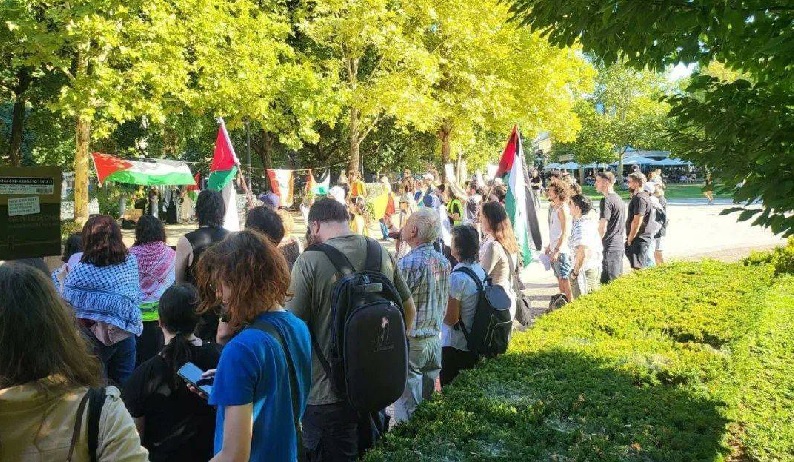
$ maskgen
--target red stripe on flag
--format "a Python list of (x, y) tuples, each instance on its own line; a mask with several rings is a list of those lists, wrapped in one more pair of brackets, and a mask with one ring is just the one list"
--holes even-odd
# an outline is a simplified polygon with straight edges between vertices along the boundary
[(280, 197), (282, 197), (280, 190), (279, 182), (274, 169), (267, 169), (267, 174), (269, 179), (271, 191)]
[(496, 177), (501, 177), (511, 170), (514, 162), (518, 147), (518, 137), (517, 126), (514, 125), (504, 150), (497, 170)]
[(122, 159), (110, 155), (97, 152), (92, 153), (92, 154), (99, 182), (104, 183), (105, 178), (114, 173), (121, 170), (126, 170), (132, 167), (131, 163)]
[(232, 149), (231, 141), (228, 137), (228, 133), (222, 123), (219, 128), (216, 140), (213, 158), (211, 165), (210, 171), (224, 171), (232, 169), (237, 163), (236, 157)]

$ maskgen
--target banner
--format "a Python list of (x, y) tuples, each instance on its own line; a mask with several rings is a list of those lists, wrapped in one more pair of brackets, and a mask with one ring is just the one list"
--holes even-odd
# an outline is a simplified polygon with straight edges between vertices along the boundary
[(293, 189), (294, 191), (294, 171), (285, 169), (268, 169), (267, 172), (271, 188), (275, 194), (279, 196), (281, 207), (288, 207), (292, 206), (294, 198)]

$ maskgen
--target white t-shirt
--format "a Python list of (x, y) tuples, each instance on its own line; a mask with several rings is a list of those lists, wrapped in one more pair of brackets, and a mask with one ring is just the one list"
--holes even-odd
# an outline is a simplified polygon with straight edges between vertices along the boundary
[(587, 248), (588, 253), (582, 266), (581, 271), (585, 271), (600, 268), (602, 264), (602, 256), (603, 248), (596, 220), (589, 216), (584, 216), (577, 220), (574, 220), (572, 228), (570, 240), (569, 239), (571, 254), (575, 256), (576, 248), (581, 245)]
[[(478, 302), (478, 295), (477, 286), (470, 276), (462, 272), (453, 271), (450, 276), (450, 287), (449, 296), (461, 302), (460, 314), (467, 331), (470, 330)], [(442, 323), (442, 346), (449, 346), (462, 351), (468, 351), (467, 344), (463, 331)], [(468, 264), (460, 263), (455, 266), (455, 270), (461, 267), (469, 267), (483, 282), (486, 276), (485, 272), (481, 266), (477, 263)]]

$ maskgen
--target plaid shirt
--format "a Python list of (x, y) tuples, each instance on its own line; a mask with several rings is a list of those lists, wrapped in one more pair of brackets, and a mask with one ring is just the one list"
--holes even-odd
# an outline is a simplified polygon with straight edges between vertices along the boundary
[(434, 249), (432, 244), (424, 244), (415, 248), (398, 262), (398, 267), (411, 292), (416, 308), (416, 318), (409, 335), (413, 337), (424, 337), (440, 335), (443, 318), (447, 307), (449, 291), (449, 278), (451, 266), (446, 257)]

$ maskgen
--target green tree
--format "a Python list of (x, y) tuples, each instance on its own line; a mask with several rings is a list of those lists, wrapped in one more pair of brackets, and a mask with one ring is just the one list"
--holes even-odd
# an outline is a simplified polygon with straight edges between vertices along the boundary
[(582, 128), (573, 142), (555, 144), (555, 150), (558, 156), (564, 153), (571, 154), (576, 162), (582, 164), (618, 161), (618, 176), (622, 175), (624, 157), (628, 148), (643, 149), (659, 149), (667, 147), (668, 143), (664, 136), (669, 105), (662, 100), (669, 87), (664, 74), (646, 70), (637, 70), (618, 63), (607, 66), (599, 66), (593, 93), (582, 97), (577, 103), (576, 112), (582, 124)]
[[(710, 76), (707, 71), (694, 73), (685, 92), (670, 99), (672, 107), (670, 114), (675, 120), (671, 135), (682, 156), (708, 167), (726, 184), (737, 185), (733, 192), (735, 200), (746, 205), (738, 219), (748, 219), (756, 215), (754, 223), (769, 226), (775, 232), (794, 234), (794, 135), (794, 75), (791, 64), (794, 60), (794, 9), (789, 2), (773, 2), (757, 0), (676, 2), (638, 2), (630, 0), (575, 0), (562, 3), (549, 0), (514, 0), (512, 8), (517, 20), (544, 34), (554, 44), (565, 45), (580, 41), (585, 51), (611, 63), (622, 59), (636, 68), (650, 67), (657, 70), (679, 63), (697, 63), (702, 70), (717, 60), (729, 70), (741, 72), (743, 77), (733, 81)], [(761, 200), (762, 210), (745, 207)]]
[(434, 111), (433, 101), (429, 96), (429, 87), (437, 78), (437, 63), (421, 43), (422, 30), (405, 9), (409, 4), (384, 0), (334, 0), (307, 5), (300, 28), (316, 45), (316, 51), (322, 58), (323, 66), (339, 77), (337, 92), (345, 110), (348, 145), (348, 172), (359, 171), (361, 144), (385, 117), (391, 117), (401, 126), (413, 126), (421, 130), (427, 128), (428, 114)]
[[(439, 63), (440, 78), (433, 84), (431, 93), (437, 109), (432, 113), (433, 130), (439, 138), (442, 164), (451, 161), (453, 140), (457, 147), (457, 153), (471, 152), (471, 148), (484, 149), (483, 142), (492, 138), (488, 133), (497, 133), (500, 145), (512, 125), (518, 123), (527, 135), (548, 129), (561, 139), (572, 139), (579, 127), (576, 115), (573, 111), (574, 96), (591, 87), (592, 67), (572, 48), (561, 49), (552, 46), (539, 35), (509, 23), (509, 13), (506, 4), (493, 0), (470, 2), (459, 0), (444, 0), (427, 3), (414, 3), (412, 14), (425, 23), (424, 44)], [(499, 147), (485, 151), (492, 157)]]

